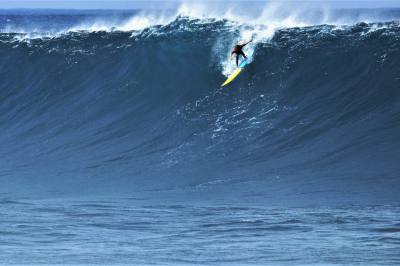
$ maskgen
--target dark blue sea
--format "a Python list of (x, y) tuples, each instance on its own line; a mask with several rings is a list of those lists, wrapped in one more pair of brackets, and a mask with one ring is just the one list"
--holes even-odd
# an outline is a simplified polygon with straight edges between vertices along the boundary
[[(400, 265), (400, 9), (297, 10), (272, 6), (254, 9), (250, 17), (239, 11), (216, 12), (217, 8), (183, 5), (175, 10), (0, 10), (0, 265)], [(245, 48), (245, 53), (252, 54), (251, 62), (228, 87), (220, 86), (236, 66), (228, 58), (233, 45), (250, 38), (254, 41)]]

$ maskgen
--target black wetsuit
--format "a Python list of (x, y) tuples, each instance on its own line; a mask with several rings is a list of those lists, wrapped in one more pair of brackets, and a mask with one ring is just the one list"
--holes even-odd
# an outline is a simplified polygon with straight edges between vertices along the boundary
[(244, 43), (246, 44), (239, 45), (235, 45), (235, 46), (232, 52), (231, 51), (231, 55), (234, 54), (236, 54), (236, 64), (238, 67), (239, 56), (241, 55), (245, 58), (247, 58), (243, 51), (242, 50), (244, 46), (248, 44), (249, 43)]

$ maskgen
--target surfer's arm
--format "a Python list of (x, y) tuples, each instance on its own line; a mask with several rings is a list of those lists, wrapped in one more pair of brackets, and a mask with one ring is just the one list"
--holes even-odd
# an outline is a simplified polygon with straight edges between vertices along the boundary
[(250, 43), (251, 41), (252, 43), (252, 39), (247, 42), (240, 45), (242, 47), (243, 47)]

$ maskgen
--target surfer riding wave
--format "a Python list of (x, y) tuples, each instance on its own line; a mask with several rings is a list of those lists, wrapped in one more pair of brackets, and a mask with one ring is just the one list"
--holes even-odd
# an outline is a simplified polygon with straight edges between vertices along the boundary
[(241, 44), (239, 44), (235, 45), (231, 53), (231, 59), (233, 55), (236, 54), (236, 64), (238, 67), (239, 57), (241, 54), (246, 60), (247, 58), (247, 57), (244, 53), (242, 49), (244, 49), (242, 48), (251, 42), (253, 41), (251, 40), (248, 41), (248, 42)]

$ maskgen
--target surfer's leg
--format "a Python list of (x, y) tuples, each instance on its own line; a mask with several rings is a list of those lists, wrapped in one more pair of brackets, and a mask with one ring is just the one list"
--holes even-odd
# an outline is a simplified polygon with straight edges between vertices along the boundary
[(236, 57), (236, 64), (238, 67), (239, 58), (239, 54), (237, 54)]
[(242, 50), (240, 54), (246, 59), (247, 59), (247, 57)]

